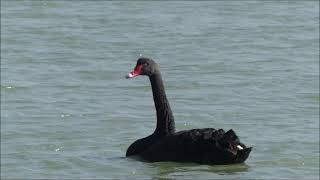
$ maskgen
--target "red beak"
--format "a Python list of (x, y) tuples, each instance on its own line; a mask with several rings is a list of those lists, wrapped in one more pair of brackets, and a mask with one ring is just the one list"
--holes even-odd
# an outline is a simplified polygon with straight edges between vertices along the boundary
[(126, 77), (127, 78), (132, 78), (137, 76), (141, 74), (141, 72), (143, 65), (138, 65), (140, 66), (136, 66), (134, 70), (135, 71), (130, 72)]

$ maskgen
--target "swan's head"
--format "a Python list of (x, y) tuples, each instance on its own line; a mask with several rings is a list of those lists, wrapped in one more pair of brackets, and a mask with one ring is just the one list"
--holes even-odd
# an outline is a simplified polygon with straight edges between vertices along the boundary
[(135, 77), (139, 75), (143, 75), (150, 76), (154, 74), (159, 72), (158, 64), (156, 63), (152, 60), (148, 58), (147, 58), (142, 57), (137, 60), (137, 63), (134, 69), (135, 70), (131, 72), (125, 77), (127, 78), (131, 78)]

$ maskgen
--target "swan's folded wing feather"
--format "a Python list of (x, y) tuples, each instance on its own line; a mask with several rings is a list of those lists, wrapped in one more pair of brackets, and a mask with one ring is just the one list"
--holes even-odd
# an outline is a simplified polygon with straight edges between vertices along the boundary
[[(212, 128), (208, 128), (204, 129), (194, 129), (187, 131), (182, 131), (168, 136), (153, 145), (140, 155), (144, 158), (149, 161), (186, 161), (202, 163), (223, 164), (233, 163), (237, 158), (237, 154), (239, 150), (236, 145), (239, 145), (239, 139), (233, 131), (231, 130), (225, 133), (222, 129), (216, 130)], [(240, 143), (240, 144), (244, 149), (246, 147)]]

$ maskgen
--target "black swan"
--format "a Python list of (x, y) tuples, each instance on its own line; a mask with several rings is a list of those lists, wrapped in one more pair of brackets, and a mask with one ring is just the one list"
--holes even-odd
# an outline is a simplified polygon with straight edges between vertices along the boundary
[(151, 83), (157, 118), (157, 124), (154, 133), (146, 137), (136, 141), (127, 149), (126, 156), (132, 156), (136, 155), (149, 162), (166, 161), (189, 162), (193, 162), (203, 164), (224, 164), (243, 163), (248, 157), (251, 151), (251, 147), (247, 147), (241, 143), (238, 137), (232, 129), (226, 132), (222, 129), (216, 130), (212, 128), (197, 129), (175, 132), (174, 118), (168, 101), (166, 97), (164, 86), (159, 68), (157, 63), (150, 59), (141, 57), (138, 60), (133, 72), (130, 73), (125, 77), (132, 78), (139, 75), (145, 75), (149, 77)]

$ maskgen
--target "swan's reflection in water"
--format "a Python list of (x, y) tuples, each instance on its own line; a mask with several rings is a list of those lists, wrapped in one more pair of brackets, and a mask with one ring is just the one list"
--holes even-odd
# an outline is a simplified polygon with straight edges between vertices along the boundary
[(192, 178), (193, 179), (199, 177), (203, 177), (201, 178), (207, 177), (204, 179), (222, 178), (221, 175), (233, 175), (236, 177), (241, 173), (249, 171), (250, 167), (246, 164), (242, 164), (222, 165), (201, 165), (193, 163), (186, 163), (166, 162), (158, 162), (154, 163), (150, 163), (149, 165), (154, 167), (158, 169), (158, 175), (154, 178), (159, 179), (188, 179)]
[[(101, 160), (104, 161), (113, 161), (113, 168), (125, 169), (127, 173), (123, 173), (118, 175), (119, 179), (124, 179), (130, 177), (129, 179), (240, 179), (248, 172), (252, 170), (248, 164), (217, 165), (204, 165), (193, 163), (164, 162), (148, 162), (144, 161), (140, 158), (134, 156), (129, 158), (122, 156), (116, 157), (111, 157)], [(110, 174), (110, 172), (107, 173)]]

